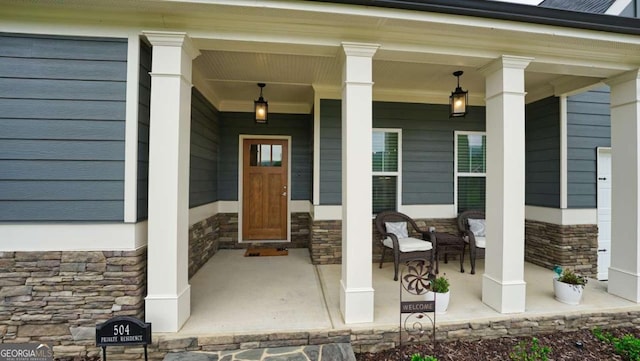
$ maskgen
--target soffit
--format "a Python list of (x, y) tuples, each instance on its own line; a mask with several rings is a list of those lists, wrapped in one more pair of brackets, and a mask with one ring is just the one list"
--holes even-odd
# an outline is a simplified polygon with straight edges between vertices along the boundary
[(412, 99), (430, 101), (440, 99), (446, 103), (448, 94), (455, 86), (453, 71), (460, 69), (465, 71), (460, 84), (481, 102), (484, 91), (484, 79), (476, 70), (502, 54), (529, 56), (535, 59), (527, 69), (526, 78), (527, 92), (552, 95), (554, 79), (572, 77), (596, 81), (632, 69), (640, 64), (640, 38), (635, 36), (454, 15), (297, 1), (168, 1), (80, 0), (23, 2), (15, 0), (0, 0), (0, 3), (11, 4), (0, 17), (72, 24), (78, 23), (128, 27), (143, 30), (187, 31), (203, 54), (194, 61), (194, 72), (199, 78), (197, 83), (206, 85), (205, 93), (220, 104), (234, 102), (250, 103), (259, 94), (255, 82), (266, 82), (265, 96), (273, 103), (302, 103), (309, 108), (313, 103), (311, 86), (340, 88), (341, 69), (340, 44), (344, 41), (368, 42), (382, 45), (375, 56), (373, 69), (374, 91), (381, 93), (412, 94)]

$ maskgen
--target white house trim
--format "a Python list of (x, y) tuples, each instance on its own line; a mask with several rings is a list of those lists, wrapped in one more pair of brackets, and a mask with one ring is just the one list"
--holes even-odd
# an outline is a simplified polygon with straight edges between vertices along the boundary
[(609, 8), (605, 13), (605, 14), (612, 15), (620, 15), (632, 2), (632, 0), (616, 0)]
[(124, 222), (135, 222), (137, 219), (137, 186), (138, 152), (138, 119), (139, 97), (140, 38), (138, 34), (129, 36), (128, 42), (127, 59), (126, 113), (125, 130), (125, 163), (124, 186)]
[(406, 214), (412, 218), (416, 218), (437, 219), (446, 218), (448, 219), (457, 217), (456, 205), (437, 204), (435, 205), (400, 205), (399, 211)]
[(313, 146), (313, 196), (312, 203), (317, 206), (320, 202), (320, 147), (321, 136), (320, 131), (321, 113), (321, 94), (314, 84), (314, 101)]
[(567, 119), (568, 118), (567, 111), (567, 95), (563, 95), (559, 97), (560, 105), (560, 176), (560, 208), (566, 209), (568, 205), (568, 158)]
[(526, 220), (536, 221), (560, 225), (578, 225), (597, 224), (597, 209), (561, 209), (526, 205), (525, 210), (525, 216)]
[(135, 250), (147, 244), (147, 221), (136, 223), (119, 223), (115, 224), (93, 223), (71, 224), (6, 224), (0, 225), (0, 251), (6, 252), (21, 251), (126, 251)]

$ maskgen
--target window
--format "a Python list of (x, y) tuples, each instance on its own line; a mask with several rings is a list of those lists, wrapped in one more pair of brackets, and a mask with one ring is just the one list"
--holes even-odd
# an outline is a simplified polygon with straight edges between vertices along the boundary
[(486, 170), (486, 136), (484, 132), (455, 132), (455, 150), (456, 154), (455, 161), (456, 184), (457, 198), (457, 209), (458, 213), (468, 210), (485, 210)]
[(372, 136), (372, 170), (373, 178), (372, 182), (373, 196), (373, 213), (376, 214), (383, 211), (392, 210), (397, 210), (399, 199), (399, 181), (401, 169), (400, 152), (401, 131), (398, 129), (374, 129)]

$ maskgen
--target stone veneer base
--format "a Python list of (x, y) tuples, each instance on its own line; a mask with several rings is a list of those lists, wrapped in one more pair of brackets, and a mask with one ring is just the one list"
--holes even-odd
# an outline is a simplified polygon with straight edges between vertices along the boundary
[[(350, 342), (355, 352), (376, 352), (399, 346), (399, 327), (390, 326), (378, 328), (339, 329), (306, 331), (237, 334), (222, 334), (182, 337), (170, 335), (153, 336), (153, 344), (149, 346), (149, 360), (162, 360), (168, 352), (197, 351), (216, 351), (327, 344)], [(519, 317), (515, 315), (494, 320), (470, 321), (459, 323), (438, 323), (436, 329), (436, 337), (439, 342), (462, 340), (476, 340), (503, 337), (531, 336), (537, 334), (565, 332), (591, 328), (640, 327), (640, 311), (629, 312), (600, 312), (542, 316), (527, 316)], [(111, 347), (109, 351), (109, 358), (116, 360), (144, 360), (143, 348), (139, 347)], [(100, 350), (91, 345), (78, 345), (73, 349), (54, 348), (55, 357), (70, 356), (94, 356), (99, 354)]]
[(592, 224), (586, 225), (560, 225), (536, 221), (526, 220), (525, 225), (525, 261), (550, 269), (556, 265), (572, 269), (587, 277), (595, 277), (597, 273), (597, 244), (598, 232), (597, 225)]

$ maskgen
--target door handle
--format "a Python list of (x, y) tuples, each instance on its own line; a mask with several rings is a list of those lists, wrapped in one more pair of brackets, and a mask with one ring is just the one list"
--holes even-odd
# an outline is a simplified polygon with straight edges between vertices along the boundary
[(288, 193), (284, 192), (283, 191), (282, 196), (286, 196), (287, 194)]
[(605, 252), (608, 250), (606, 249), (599, 249), (596, 251), (601, 252)]

